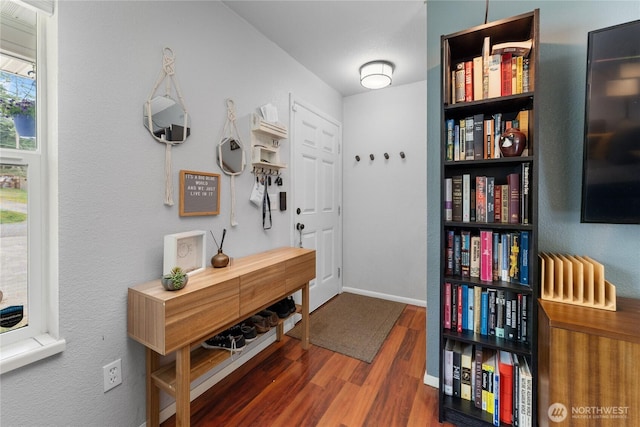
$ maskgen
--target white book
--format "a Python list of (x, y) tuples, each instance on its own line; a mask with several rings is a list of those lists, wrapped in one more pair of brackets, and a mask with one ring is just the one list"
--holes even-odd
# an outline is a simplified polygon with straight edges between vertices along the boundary
[(501, 55), (489, 55), (488, 74), (488, 98), (501, 97)]
[(470, 174), (463, 174), (463, 198), (462, 202), (463, 214), (463, 219), (462, 217), (463, 222), (470, 222), (470, 193), (471, 189), (470, 182)]
[(444, 351), (444, 392), (446, 395), (453, 396), (453, 350), (454, 342), (451, 340), (447, 340)]

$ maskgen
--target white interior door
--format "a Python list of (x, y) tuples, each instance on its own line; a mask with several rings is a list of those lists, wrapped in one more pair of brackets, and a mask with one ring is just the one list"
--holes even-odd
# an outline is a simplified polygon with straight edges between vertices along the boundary
[(340, 154), (341, 134), (341, 124), (314, 109), (292, 98), (291, 103), (293, 130), (291, 138), (293, 165), (293, 213), (294, 245), (316, 250), (316, 279), (310, 283), (310, 310), (314, 310), (339, 293), (341, 288), (342, 246), (341, 217), (341, 158)]

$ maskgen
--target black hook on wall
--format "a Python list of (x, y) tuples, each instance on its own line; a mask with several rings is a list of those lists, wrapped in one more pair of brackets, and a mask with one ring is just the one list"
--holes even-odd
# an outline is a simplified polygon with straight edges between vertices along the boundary
[(405, 154), (402, 150), (400, 153), (400, 157), (403, 159), (405, 159)]
[(369, 155), (371, 161), (375, 160), (374, 159), (374, 155), (372, 154)]
[(360, 161), (360, 156), (358, 155), (355, 156), (356, 161), (360, 162), (358, 161)]
[(384, 155), (385, 159), (389, 160), (387, 159), (389, 159), (389, 154), (385, 152)]

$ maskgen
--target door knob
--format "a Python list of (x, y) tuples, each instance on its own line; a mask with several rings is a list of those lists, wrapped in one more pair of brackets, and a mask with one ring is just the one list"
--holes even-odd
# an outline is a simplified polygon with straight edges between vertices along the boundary
[(304, 228), (305, 227), (304, 224), (300, 223), (298, 223), (296, 224), (296, 228), (298, 231), (302, 231)]

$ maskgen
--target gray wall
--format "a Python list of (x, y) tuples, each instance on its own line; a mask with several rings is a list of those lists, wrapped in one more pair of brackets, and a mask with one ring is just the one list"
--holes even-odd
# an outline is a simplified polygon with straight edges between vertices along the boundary
[[(262, 231), (260, 211), (248, 202), (253, 176), (247, 172), (236, 180), (238, 228), (229, 227), (229, 178), (222, 176), (221, 214), (217, 216), (178, 217), (178, 171), (182, 169), (219, 173), (214, 154), (226, 119), (225, 98), (234, 98), (240, 120), (265, 102), (276, 103), (282, 122), (288, 124), (289, 92), (311, 103), (337, 119), (342, 119), (342, 97), (218, 2), (76, 2), (64, 1), (57, 3), (59, 24), (59, 99), (60, 333), (68, 342), (64, 353), (2, 376), (0, 418), (2, 426), (140, 426), (145, 418), (144, 347), (126, 336), (127, 287), (158, 278), (162, 271), (163, 235), (196, 229), (213, 230), (219, 235), (226, 226), (225, 252), (234, 257), (289, 244), (289, 212), (274, 212), (272, 231)], [(164, 146), (151, 138), (142, 125), (142, 108), (160, 71), (164, 46), (172, 48), (176, 56), (176, 72), (193, 124), (192, 135), (184, 144), (173, 148), (173, 179), (176, 191), (174, 207), (163, 206)], [(123, 384), (103, 394), (102, 366), (122, 357)], [(289, 175), (285, 172), (283, 191), (291, 191)], [(283, 158), (288, 162), (289, 146), (283, 142)], [(214, 244), (208, 236), (209, 258), (214, 254)]]
[[(392, 86), (379, 91), (373, 91), (344, 98), (344, 143), (343, 175), (344, 273), (343, 286), (345, 290), (425, 306), (426, 285), (426, 196), (425, 192), (426, 172), (426, 126), (426, 81), (396, 87)], [(401, 150), (406, 154), (404, 161), (400, 156)], [(358, 162), (354, 159), (357, 154), (362, 159)], [(369, 154), (374, 154), (374, 160), (370, 161)], [(390, 159), (383, 158), (386, 151)]]
[[(540, 179), (539, 184), (539, 251), (587, 255), (603, 263), (607, 280), (616, 285), (618, 296), (640, 298), (640, 225), (580, 224), (580, 207), (587, 37), (589, 31), (633, 20), (640, 19), (640, 3), (636, 1), (542, 1), (538, 2), (503, 1), (490, 3), (489, 22), (540, 8), (540, 54), (539, 85), (536, 92), (542, 106), (539, 116)], [(438, 153), (440, 118), (440, 36), (484, 23), (484, 2), (434, 1), (427, 2), (428, 30), (428, 104), (427, 143), (429, 147), (427, 166), (427, 182), (428, 200), (435, 200), (439, 191), (439, 160)], [(436, 203), (431, 203), (428, 210), (428, 284), (427, 288), (428, 318), (427, 373), (432, 376), (438, 376), (438, 333), (439, 305), (438, 286), (439, 238), (438, 233), (440, 209)]]

